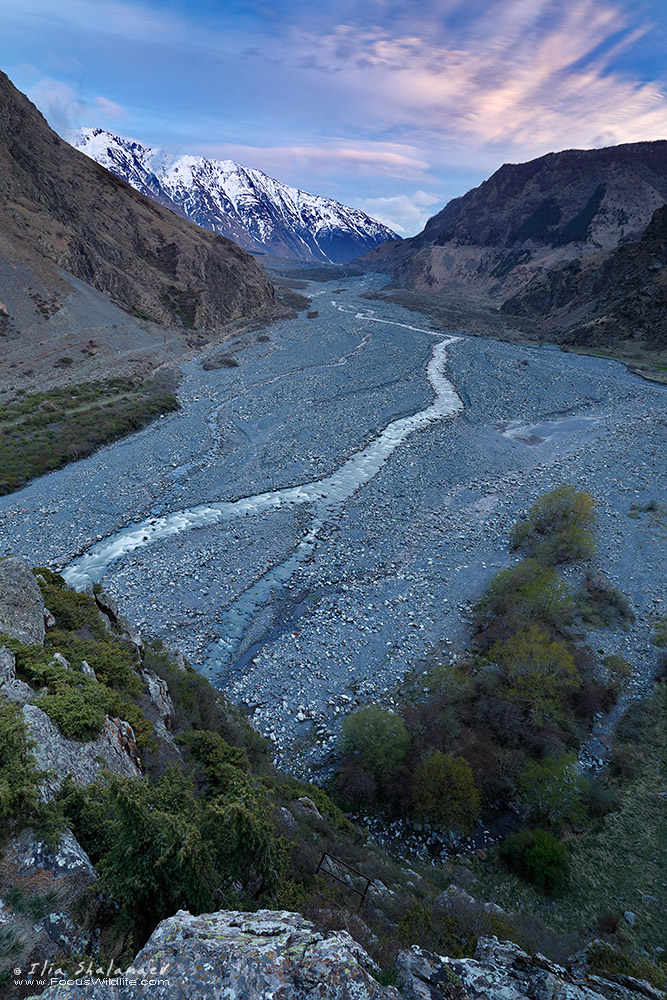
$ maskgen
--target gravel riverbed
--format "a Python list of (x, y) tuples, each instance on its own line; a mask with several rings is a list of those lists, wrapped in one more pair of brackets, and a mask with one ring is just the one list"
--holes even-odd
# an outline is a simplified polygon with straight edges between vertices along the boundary
[[(101, 579), (136, 628), (180, 648), (235, 701), (246, 704), (256, 726), (274, 741), (277, 759), (305, 775), (335, 743), (339, 717), (357, 705), (386, 696), (406, 670), (418, 670), (436, 641), (454, 652), (466, 643), (470, 607), (494, 572), (508, 563), (507, 531), (538, 496), (564, 481), (588, 490), (599, 503), (599, 567), (629, 597), (638, 619), (629, 632), (596, 634), (593, 647), (625, 654), (636, 669), (629, 696), (646, 690), (658, 655), (649, 638), (652, 620), (667, 613), (665, 558), (667, 551), (667, 395), (664, 387), (641, 380), (617, 363), (534, 346), (518, 346), (430, 328), (430, 321), (389, 303), (358, 299), (380, 279), (366, 277), (309, 287), (318, 318), (284, 321), (232, 344), (239, 366), (204, 372), (201, 358), (182, 365), (181, 411), (0, 501), (0, 551), (22, 555), (32, 563), (64, 568), (78, 555), (130, 525), (211, 504), (253, 497), (330, 478), (355, 454), (372, 445), (389, 426), (431, 408), (435, 393), (426, 371), (437, 343), (451, 333), (443, 372), (463, 406), (406, 435), (367, 481), (340, 503), (281, 502), (152, 540), (110, 563)], [(588, 750), (593, 764), (605, 737), (602, 729)], [(641, 510), (656, 499), (657, 510)]]

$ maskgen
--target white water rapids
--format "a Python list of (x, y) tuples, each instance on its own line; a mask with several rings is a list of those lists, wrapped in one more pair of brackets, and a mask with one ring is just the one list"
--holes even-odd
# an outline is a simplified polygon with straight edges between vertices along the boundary
[[(286, 583), (300, 563), (312, 553), (321, 527), (334, 511), (377, 474), (394, 450), (412, 433), (461, 411), (464, 405), (444, 373), (447, 358), (446, 347), (459, 338), (449, 337), (436, 344), (427, 368), (427, 376), (436, 396), (430, 406), (410, 416), (394, 420), (365, 447), (353, 455), (328, 477), (308, 483), (266, 492), (233, 501), (211, 502), (136, 523), (101, 541), (73, 561), (62, 573), (68, 585), (80, 590), (101, 579), (110, 564), (136, 550), (182, 532), (273, 510), (289, 505), (313, 504), (313, 519), (309, 529), (297, 544), (291, 556), (282, 563), (273, 567), (236, 599), (225, 615), (223, 638), (218, 641), (207, 666), (207, 674), (221, 668), (230, 657), (254, 616), (274, 589)], [(359, 316), (367, 321), (383, 322), (374, 317)]]

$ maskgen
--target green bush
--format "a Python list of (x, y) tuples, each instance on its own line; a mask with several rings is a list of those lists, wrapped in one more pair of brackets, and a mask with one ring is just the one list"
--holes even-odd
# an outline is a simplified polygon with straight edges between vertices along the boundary
[(23, 715), (20, 708), (15, 704), (0, 702), (0, 839), (6, 835), (12, 821), (27, 822), (33, 817), (38, 806), (38, 787), (47, 775), (39, 769), (32, 753)]
[(376, 781), (383, 783), (390, 781), (392, 776), (405, 759), (409, 744), (409, 735), (404, 723), (400, 716), (376, 706), (368, 706), (345, 718), (342, 729), (341, 744), (343, 751), (359, 755), (362, 765)]
[(510, 536), (511, 547), (522, 551), (528, 556), (550, 565), (566, 562), (583, 562), (589, 560), (595, 552), (595, 543), (590, 530), (595, 522), (595, 503), (591, 496), (568, 485), (563, 484), (541, 498), (532, 506), (526, 519), (513, 527)]
[(569, 867), (567, 847), (548, 831), (538, 829), (531, 831), (524, 831), (508, 836), (500, 847), (500, 857), (509, 868), (547, 893), (553, 896), (560, 895), (566, 887)]
[(655, 645), (660, 648), (667, 648), (667, 618), (663, 618), (656, 621), (653, 626), (652, 635), (652, 640)]
[(289, 859), (289, 847), (285, 839), (276, 837), (270, 803), (260, 786), (243, 771), (228, 764), (228, 778), (220, 795), (212, 791), (205, 797), (197, 794), (192, 780), (173, 766), (158, 779), (132, 780), (113, 775), (81, 790), (70, 782), (65, 785), (62, 798), (65, 815), (101, 875), (101, 887), (111, 895), (120, 908), (119, 923), (134, 930), (136, 942), (142, 943), (160, 920), (184, 906), (195, 913), (223, 908), (255, 908), (263, 903), (271, 904), (281, 887)]
[(611, 683), (614, 689), (617, 690), (632, 676), (632, 666), (624, 657), (618, 654), (611, 654), (604, 659), (603, 663), (608, 672)]
[(462, 757), (435, 751), (415, 769), (413, 777), (413, 812), (416, 819), (427, 820), (436, 828), (455, 828), (464, 832), (470, 832), (481, 810), (481, 800), (469, 763)]
[(514, 631), (534, 625), (559, 628), (572, 618), (572, 599), (569, 588), (550, 567), (545, 567), (535, 559), (526, 559), (512, 567), (501, 571), (494, 576), (485, 595), (479, 603), (477, 609), (478, 624), (483, 628), (493, 620), (501, 621), (509, 630)]
[(634, 614), (627, 599), (618, 589), (611, 586), (598, 574), (587, 572), (581, 587), (577, 590), (575, 597), (579, 614), (583, 622), (596, 628), (613, 628), (634, 621)]

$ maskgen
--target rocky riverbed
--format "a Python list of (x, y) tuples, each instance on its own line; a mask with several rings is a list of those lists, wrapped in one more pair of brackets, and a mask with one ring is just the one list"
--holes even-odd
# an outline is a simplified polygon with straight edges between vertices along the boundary
[[(305, 774), (336, 739), (338, 717), (355, 706), (387, 695), (406, 670), (419, 670), (436, 641), (454, 654), (466, 641), (469, 606), (495, 571), (507, 563), (507, 531), (538, 496), (564, 481), (593, 493), (599, 508), (599, 565), (611, 582), (628, 594), (638, 618), (631, 631), (597, 638), (594, 645), (626, 655), (636, 668), (632, 692), (644, 690), (657, 659), (649, 632), (653, 617), (667, 613), (664, 567), (667, 548), (667, 398), (664, 387), (645, 382), (615, 362), (567, 354), (547, 347), (519, 346), (432, 329), (429, 322), (392, 304), (358, 299), (379, 280), (367, 277), (310, 286), (316, 318), (298, 317), (231, 344), (238, 366), (204, 371), (203, 356), (182, 366), (181, 411), (0, 501), (0, 550), (59, 568), (83, 587), (96, 552), (122, 552), (111, 562), (98, 558), (94, 570), (137, 628), (179, 647), (235, 700), (247, 705), (257, 727), (275, 741), (276, 757)], [(356, 488), (338, 486), (353, 467), (359, 473)]]

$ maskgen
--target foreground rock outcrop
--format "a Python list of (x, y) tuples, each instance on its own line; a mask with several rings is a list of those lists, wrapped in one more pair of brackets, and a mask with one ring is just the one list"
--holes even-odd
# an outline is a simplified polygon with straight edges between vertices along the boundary
[(449, 959), (414, 948), (401, 952), (397, 959), (398, 988), (381, 985), (372, 975), (378, 968), (346, 931), (322, 931), (297, 913), (262, 910), (255, 913), (229, 911), (193, 916), (185, 910), (162, 922), (126, 972), (113, 970), (115, 980), (54, 985), (41, 995), (48, 1000), (68, 997), (72, 1000), (127, 1000), (150, 997), (154, 1000), (301, 1000), (427, 1000), (627, 1000), (665, 1000), (665, 994), (645, 982), (622, 977), (614, 982), (589, 974), (583, 958), (571, 972), (538, 954), (532, 957), (510, 942), (502, 942), (494, 937), (480, 938), (474, 959)]
[(219, 1000), (348, 1000), (399, 1000), (400, 994), (392, 988), (381, 986), (371, 975), (375, 964), (346, 931), (322, 932), (299, 914), (261, 910), (255, 913), (230, 911), (194, 916), (183, 910), (161, 923), (135, 959), (131, 969), (114, 985), (94, 983), (78, 986), (52, 986), (42, 995), (46, 998), (59, 997), (84, 998), (88, 1000), (127, 1000), (131, 998)]
[(398, 954), (397, 967), (403, 985), (402, 990), (405, 1000), (505, 1000), (610, 1000), (616, 998), (628, 1000), (664, 1000), (665, 994), (643, 981), (621, 976), (614, 982), (589, 973), (584, 959), (572, 970), (559, 966), (539, 954), (532, 957), (512, 942), (500, 941), (495, 937), (481, 937), (473, 959), (450, 959), (428, 953), (416, 947)]

